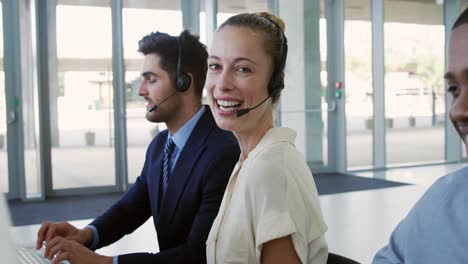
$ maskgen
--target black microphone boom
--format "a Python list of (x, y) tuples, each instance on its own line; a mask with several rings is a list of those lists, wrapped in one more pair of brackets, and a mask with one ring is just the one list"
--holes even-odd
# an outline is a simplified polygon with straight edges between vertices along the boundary
[(236, 111), (236, 115), (238, 118), (248, 113), (248, 111), (249, 113), (251, 109), (247, 108), (243, 108), (245, 109), (241, 109)]
[(176, 91), (164, 99), (158, 104), (155, 105), (148, 110), (148, 112), (151, 112), (155, 110), (162, 104), (178, 92)]
[(159, 106), (155, 105), (149, 109), (148, 112), (152, 112), (154, 110)]
[(250, 111), (255, 109), (261, 105), (271, 97), (269, 96), (267, 97), (261, 102), (252, 108), (247, 108), (241, 109), (236, 111), (236, 117), (238, 117), (238, 118), (250, 112)]

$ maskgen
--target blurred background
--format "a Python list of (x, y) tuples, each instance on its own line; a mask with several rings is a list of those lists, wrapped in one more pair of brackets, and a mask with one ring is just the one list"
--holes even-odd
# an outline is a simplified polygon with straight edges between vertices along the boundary
[[(466, 158), (459, 140), (447, 119), (447, 108), (450, 103), (443, 78), (446, 58), (446, 35), (458, 14), (468, 6), (468, 1), (418, 0), (312, 0), (207, 0), (203, 1), (133, 0), (52, 0), (44, 1), (22, 0), (2, 0), (1, 4), (0, 37), (0, 190), (12, 198), (27, 200), (57, 196), (125, 191), (138, 175), (143, 165), (147, 146), (157, 133), (165, 128), (164, 124), (149, 123), (145, 118), (145, 103), (137, 94), (143, 58), (137, 51), (137, 41), (150, 32), (159, 30), (176, 36), (185, 28), (199, 35), (202, 42), (209, 46), (215, 28), (232, 15), (245, 12), (269, 11), (278, 14), (285, 20), (289, 46), (289, 52), (286, 70), (286, 85), (277, 114), (277, 124), (294, 128), (298, 133), (297, 146), (305, 156), (313, 172), (335, 172), (361, 174), (370, 177), (387, 177), (373, 173), (393, 168), (426, 166), (437, 164), (464, 164)], [(417, 182), (430, 183), (436, 178), (418, 175)]]

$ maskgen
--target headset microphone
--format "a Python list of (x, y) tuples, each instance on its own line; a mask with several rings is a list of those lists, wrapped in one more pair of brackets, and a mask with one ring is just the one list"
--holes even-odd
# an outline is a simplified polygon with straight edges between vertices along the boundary
[(148, 112), (152, 112), (154, 110), (159, 106), (155, 105), (149, 109)]
[(250, 112), (250, 111), (255, 109), (261, 105), (271, 97), (272, 96), (269, 96), (267, 97), (261, 102), (255, 106), (251, 108), (247, 108), (241, 109), (236, 111), (236, 117), (238, 117), (238, 118)]
[(164, 99), (158, 104), (155, 105), (148, 110), (148, 112), (151, 112), (155, 110), (162, 104), (178, 92), (179, 91), (176, 91)]

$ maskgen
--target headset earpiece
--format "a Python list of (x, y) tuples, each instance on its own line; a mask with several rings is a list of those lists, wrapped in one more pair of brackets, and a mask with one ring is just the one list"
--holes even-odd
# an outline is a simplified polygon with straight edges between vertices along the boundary
[(286, 62), (288, 47), (287, 43), (287, 39), (284, 33), (278, 24), (274, 21), (269, 18), (265, 17), (267, 19), (272, 23), (273, 23), (279, 32), (282, 38), (282, 44), (281, 55), (279, 63), (275, 67), (268, 85), (268, 89), (270, 97), (275, 97), (279, 95), (284, 87), (284, 70)]
[(191, 84), (191, 77), (186, 73), (181, 71), (182, 59), (183, 56), (182, 51), (182, 47), (183, 47), (182, 43), (183, 33), (177, 38), (178, 46), (178, 56), (177, 65), (176, 80), (175, 82), (176, 86), (176, 90), (179, 92), (184, 92), (188, 90)]
[(188, 90), (190, 86), (191, 82), (191, 79), (189, 75), (185, 73), (181, 72), (177, 77), (176, 82), (176, 88), (178, 92), (184, 92)]

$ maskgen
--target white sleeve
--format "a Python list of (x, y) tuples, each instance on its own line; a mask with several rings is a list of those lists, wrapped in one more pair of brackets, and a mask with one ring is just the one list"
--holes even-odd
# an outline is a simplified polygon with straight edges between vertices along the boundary
[[(303, 174), (302, 165), (299, 171), (295, 166), (296, 162), (288, 162), (284, 159), (272, 158), (267, 155), (264, 157), (259, 157), (252, 165), (249, 177), (252, 177), (248, 189), (248, 196), (249, 202), (252, 207), (255, 237), (256, 255), (258, 261), (260, 260), (262, 247), (264, 243), (279, 238), (291, 235), (296, 252), (303, 263), (307, 263), (311, 253), (309, 249), (315, 248), (313, 244), (316, 240), (318, 244), (322, 245), (320, 238), (323, 234), (326, 227), (321, 217), (321, 212), (313, 212), (321, 207), (309, 205), (314, 199), (318, 204), (318, 197), (311, 197), (313, 192), (303, 192), (309, 188), (315, 188), (315, 185), (309, 186), (299, 186), (302, 182), (294, 180), (297, 177), (312, 177), (309, 170), (307, 175), (296, 175)], [(284, 155), (284, 153), (272, 153), (272, 155)], [(280, 161), (272, 163), (271, 160)], [(315, 247), (321, 249), (320, 245)]]

